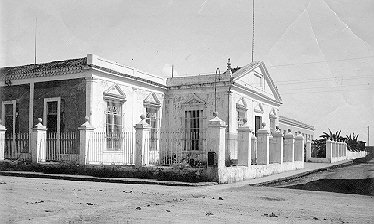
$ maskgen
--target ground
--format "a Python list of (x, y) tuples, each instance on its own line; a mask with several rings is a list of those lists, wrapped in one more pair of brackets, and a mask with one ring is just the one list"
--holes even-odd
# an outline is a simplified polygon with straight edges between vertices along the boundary
[[(330, 188), (318, 189), (325, 180), (338, 180), (335, 186), (340, 186), (341, 180), (355, 179), (351, 188), (359, 188), (366, 181), (373, 181), (374, 161), (368, 163), (355, 165), (315, 174), (291, 182), (278, 184), (272, 187), (258, 187), (234, 184), (199, 187), (182, 187), (172, 186), (124, 184), (72, 181), (0, 176), (0, 219), (6, 223), (142, 223), (296, 223), (374, 223), (374, 200), (372, 192), (357, 190), (356, 194), (347, 194), (353, 192), (331, 192)], [(329, 182), (331, 188), (336, 189), (331, 186), (335, 184)]]

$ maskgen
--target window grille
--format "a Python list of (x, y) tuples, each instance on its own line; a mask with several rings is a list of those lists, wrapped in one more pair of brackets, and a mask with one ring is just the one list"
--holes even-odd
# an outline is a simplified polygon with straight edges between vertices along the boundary
[(184, 150), (187, 151), (193, 151), (202, 150), (202, 144), (203, 138), (202, 134), (203, 124), (203, 110), (193, 110), (189, 111), (185, 111), (185, 143)]
[(112, 150), (117, 151), (121, 149), (121, 143), (122, 121), (122, 103), (118, 101), (117, 101), (109, 100), (111, 101), (107, 101), (107, 107), (105, 112), (106, 116), (106, 132), (107, 146), (107, 150)]
[(146, 107), (146, 122), (151, 126), (150, 135), (150, 150), (153, 151), (157, 150), (157, 134), (158, 124), (158, 109), (153, 107)]

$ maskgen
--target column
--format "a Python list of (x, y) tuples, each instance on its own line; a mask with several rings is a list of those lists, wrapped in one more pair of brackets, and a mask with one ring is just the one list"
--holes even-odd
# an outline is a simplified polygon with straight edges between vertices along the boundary
[(214, 112), (214, 118), (210, 120), (209, 119), (208, 125), (207, 136), (207, 140), (208, 152), (215, 152), (217, 157), (217, 165), (218, 169), (225, 168), (225, 145), (226, 147), (225, 135), (226, 123), (223, 121), (218, 117), (218, 113)]
[(0, 121), (0, 161), (5, 159), (5, 135), (6, 129), (4, 125), (3, 127), (1, 120)]
[(238, 165), (246, 166), (250, 166), (251, 164), (251, 136), (252, 138), (251, 129), (247, 126), (243, 126), (238, 128)]
[(311, 158), (311, 142), (309, 139), (306, 143), (306, 161), (309, 161)]
[(31, 136), (33, 125), (33, 121), (34, 123), (33, 116), (33, 111), (34, 95), (34, 82), (30, 82), (29, 97), (29, 133)]
[(135, 167), (140, 167), (149, 165), (149, 146), (150, 134), (151, 126), (146, 122), (144, 114), (140, 116), (141, 120), (141, 121), (133, 127), (136, 129), (135, 140), (136, 140), (135, 155)]
[(257, 164), (262, 165), (268, 165), (269, 163), (269, 138), (270, 132), (266, 129), (265, 128), (265, 123), (263, 123), (262, 128), (263, 129), (259, 129), (257, 133), (258, 137), (257, 138)]
[(89, 118), (87, 115), (85, 118), (85, 123), (83, 124), (79, 127), (78, 128), (80, 135), (80, 139), (79, 158), (79, 163), (80, 165), (84, 165), (89, 164), (89, 161), (90, 145), (92, 150), (92, 142), (91, 140), (94, 129), (89, 122)]
[(294, 135), (290, 132), (288, 132), (284, 137), (284, 162), (294, 162)]
[(332, 162), (333, 152), (332, 143), (334, 143), (330, 140), (326, 140), (326, 158), (331, 162)]
[(35, 163), (45, 162), (46, 160), (46, 149), (47, 151), (46, 142), (46, 133), (47, 129), (46, 127), (42, 125), (42, 119), (38, 117), (38, 124), (32, 129), (31, 144), (31, 154), (32, 162)]
[(304, 161), (304, 137), (300, 134), (298, 134), (295, 138), (295, 144), (294, 149), (295, 153), (295, 157), (294, 161)]
[(274, 160), (273, 162), (281, 164), (283, 163), (283, 135), (280, 131), (276, 131), (273, 135), (273, 141), (275, 142), (274, 153)]

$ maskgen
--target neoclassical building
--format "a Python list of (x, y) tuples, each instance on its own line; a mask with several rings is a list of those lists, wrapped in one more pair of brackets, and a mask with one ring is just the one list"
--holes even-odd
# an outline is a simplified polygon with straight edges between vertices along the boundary
[[(227, 162), (237, 159), (237, 128), (245, 123), (251, 127), (255, 135), (263, 122), (271, 132), (279, 125), (279, 108), (282, 103), (280, 95), (263, 62), (254, 62), (242, 67), (232, 68), (230, 62), (227, 65), (227, 70), (221, 74), (215, 74), (168, 78), (166, 79), (89, 54), (85, 57), (41, 64), (1, 68), (0, 73), (0, 111), (2, 123), (7, 128), (6, 135), (13, 136), (13, 142), (18, 133), (29, 133), (40, 117), (47, 128), (47, 132), (54, 133), (59, 136), (63, 133), (76, 131), (79, 126), (84, 123), (86, 116), (97, 132), (102, 132), (106, 142), (100, 158), (105, 162), (110, 163), (119, 161), (116, 157), (121, 156), (125, 143), (119, 141), (122, 132), (132, 132), (141, 114), (146, 115), (147, 122), (151, 127), (151, 147), (158, 155), (155, 159), (158, 163), (165, 164), (167, 159), (162, 159), (162, 152), (174, 152), (168, 154), (168, 159), (182, 159), (186, 157), (205, 160), (207, 121), (212, 118), (213, 111), (217, 111), (221, 119), (226, 122)], [(62, 141), (60, 137), (56, 137), (55, 142)], [(176, 138), (178, 142), (172, 145), (172, 140)], [(59, 142), (57, 148), (62, 147)]]

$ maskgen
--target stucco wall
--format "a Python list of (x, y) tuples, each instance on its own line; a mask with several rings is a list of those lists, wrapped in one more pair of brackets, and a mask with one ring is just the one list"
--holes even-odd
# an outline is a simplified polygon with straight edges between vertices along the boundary
[(92, 126), (94, 126), (96, 131), (105, 131), (105, 126), (106, 122), (105, 111), (107, 106), (105, 101), (103, 97), (105, 91), (107, 91), (116, 84), (125, 96), (125, 101), (122, 106), (122, 119), (123, 131), (134, 131), (134, 125), (140, 121), (140, 115), (144, 114), (145, 116), (146, 110), (143, 102), (150, 94), (154, 93), (160, 102), (159, 113), (159, 120), (162, 120), (163, 113), (164, 99), (164, 93), (162, 89), (152, 88), (144, 84), (139, 82), (137, 83), (129, 81), (116, 79), (117, 78), (108, 79), (98, 73), (94, 73), (94, 79), (92, 82), (92, 98), (91, 96), (92, 104), (91, 117), (90, 121)]

